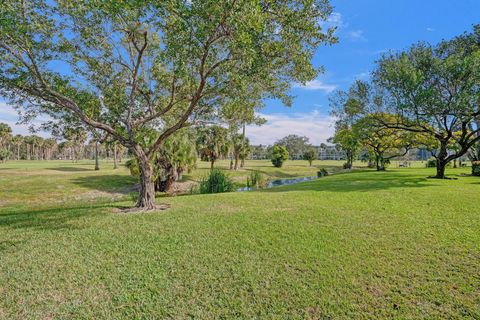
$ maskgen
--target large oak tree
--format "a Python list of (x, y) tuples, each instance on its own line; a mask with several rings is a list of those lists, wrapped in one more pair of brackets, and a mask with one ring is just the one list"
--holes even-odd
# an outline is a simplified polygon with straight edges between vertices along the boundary
[[(321, 21), (327, 19), (332, 10), (327, 0), (138, 0), (101, 1), (97, 0), (5, 0), (0, 10), (0, 93), (12, 104), (19, 106), (29, 115), (44, 113), (58, 117), (64, 114), (72, 114), (90, 127), (104, 131), (130, 150), (138, 160), (141, 171), (141, 187), (137, 207), (144, 209), (155, 209), (152, 159), (170, 135), (182, 128), (218, 114), (219, 100), (242, 101), (246, 96), (257, 95), (252, 99), (278, 98), (288, 103), (290, 98), (287, 94), (292, 82), (304, 83), (314, 78), (318, 71), (310, 62), (318, 45), (335, 42), (332, 30), (322, 30)], [(152, 128), (158, 132), (153, 139), (149, 133)]]
[[(403, 52), (385, 55), (378, 63), (374, 78), (377, 84), (386, 90), (388, 99), (389, 111), (397, 116), (394, 121), (390, 121), (383, 123), (386, 127), (421, 133), (437, 140), (438, 148), (433, 155), (436, 159), (437, 172), (435, 178), (445, 179), (445, 167), (449, 162), (466, 154), (480, 139), (478, 121), (480, 113), (480, 26), (476, 26), (473, 32), (459, 36), (449, 41), (443, 41), (435, 46), (420, 43)], [(457, 145), (456, 150), (448, 150), (450, 145)]]

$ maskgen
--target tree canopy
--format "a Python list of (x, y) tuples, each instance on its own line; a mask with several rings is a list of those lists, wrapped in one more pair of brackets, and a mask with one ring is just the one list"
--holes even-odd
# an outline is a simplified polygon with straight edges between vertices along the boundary
[[(438, 141), (438, 149), (433, 155), (437, 161), (437, 178), (445, 178), (445, 166), (451, 161), (463, 155), (480, 140), (478, 121), (480, 114), (480, 71), (480, 26), (476, 26), (473, 32), (462, 35), (434, 46), (423, 43), (416, 44), (404, 52), (387, 54), (380, 60), (374, 73), (374, 82), (386, 90), (385, 103), (389, 112), (396, 115), (395, 121), (384, 122), (385, 127), (400, 129), (406, 131), (423, 133), (432, 137)], [(452, 152), (448, 153), (449, 145), (458, 144), (459, 148)]]
[(22, 0), (6, 0), (0, 12), (0, 95), (5, 96), (10, 103), (21, 107), (29, 118), (43, 112), (57, 118), (72, 114), (89, 126), (106, 132), (129, 149), (138, 159), (141, 170), (141, 186), (138, 207), (146, 209), (154, 208), (151, 160), (170, 135), (186, 126), (214, 118), (220, 114), (218, 107), (233, 104), (239, 106), (238, 101), (260, 101), (264, 98), (280, 99), (288, 105), (292, 99), (287, 92), (293, 82), (304, 83), (314, 78), (318, 71), (310, 62), (318, 45), (336, 42), (332, 29), (324, 30), (319, 22), (328, 18), (331, 8), (327, 0), (307, 1), (212, 0), (124, 1)]

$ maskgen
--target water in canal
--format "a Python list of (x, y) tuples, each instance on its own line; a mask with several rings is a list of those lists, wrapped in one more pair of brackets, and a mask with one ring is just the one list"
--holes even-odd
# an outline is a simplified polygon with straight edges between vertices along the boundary
[[(288, 185), (315, 180), (318, 178), (314, 176), (312, 177), (302, 177), (292, 178), (280, 179), (269, 181), (266, 187), (266, 189), (267, 189), (280, 186)], [(242, 188), (237, 189), (238, 192), (254, 190), (250, 187), (244, 187)]]

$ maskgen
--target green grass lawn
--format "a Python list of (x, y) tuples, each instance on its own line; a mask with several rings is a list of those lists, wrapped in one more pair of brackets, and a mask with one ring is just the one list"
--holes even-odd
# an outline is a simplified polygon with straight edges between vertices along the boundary
[[(93, 172), (91, 162), (10, 162), (0, 165), (0, 319), (46, 319), (193, 318), (202, 319), (225, 318), (273, 318), (352, 319), (395, 318), (401, 319), (480, 318), (480, 210), (479, 206), (480, 178), (459, 176), (469, 169), (448, 169), (446, 173), (459, 179), (440, 181), (425, 178), (434, 173), (434, 169), (393, 169), (380, 173), (364, 170), (330, 176), (311, 182), (260, 191), (211, 195), (194, 195), (157, 198), (158, 202), (171, 203), (172, 209), (140, 214), (118, 214), (113, 208), (132, 205), (128, 195), (135, 181), (126, 169), (110, 170), (111, 164), (102, 163), (102, 171)], [(273, 177), (315, 174), (317, 167), (338, 167), (341, 163), (316, 163), (314, 168), (308, 168), (305, 162), (287, 162), (288, 166), (281, 170), (268, 166), (268, 162), (247, 162), (247, 168), (234, 174), (239, 181), (254, 167)], [(190, 176), (199, 177), (204, 169), (200, 168)]]

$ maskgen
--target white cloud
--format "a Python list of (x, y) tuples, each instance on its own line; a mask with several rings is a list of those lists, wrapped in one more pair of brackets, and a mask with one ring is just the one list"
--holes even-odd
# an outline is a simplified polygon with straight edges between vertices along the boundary
[(361, 72), (363, 73), (356, 74), (354, 77), (355, 79), (364, 80), (369, 78), (370, 76), (370, 72)]
[(347, 34), (350, 39), (357, 41), (366, 41), (366, 39), (364, 35), (364, 31), (362, 30), (351, 30), (353, 31), (349, 31)]
[[(3, 102), (0, 101), (0, 123), (5, 123), (9, 125), (12, 129), (13, 134), (17, 134), (28, 135), (32, 134), (29, 129), (32, 125), (34, 127), (39, 127), (43, 122), (48, 121), (49, 118), (44, 116), (40, 116), (36, 119), (32, 120), (29, 124), (18, 123), (19, 119), (18, 112), (12, 107)], [(34, 133), (43, 137), (50, 137), (49, 133), (42, 131)]]
[(333, 12), (327, 19), (326, 21), (320, 21), (320, 25), (321, 27), (326, 29), (330, 28), (334, 28), (336, 27), (338, 29), (349, 26), (348, 25), (348, 24), (344, 22), (344, 20), (342, 14), (338, 12)]
[(266, 119), (267, 123), (262, 126), (248, 126), (246, 132), (252, 144), (256, 145), (260, 144), (269, 145), (289, 134), (295, 134), (308, 137), (311, 143), (315, 145), (326, 142), (326, 140), (332, 136), (334, 132), (334, 119), (326, 115), (322, 115), (316, 110), (309, 113), (303, 113), (285, 114), (281, 113), (267, 114), (260, 114), (260, 116)]
[(293, 85), (294, 88), (298, 88), (308, 90), (320, 90), (329, 93), (333, 92), (337, 87), (336, 85), (331, 84), (327, 84), (322, 81), (318, 79), (314, 79), (314, 80), (306, 82), (304, 85), (300, 84), (297, 83)]
[(427, 27), (426, 30), (429, 32), (434, 32), (435, 30), (435, 29), (431, 27)]

